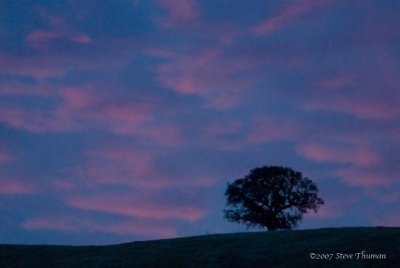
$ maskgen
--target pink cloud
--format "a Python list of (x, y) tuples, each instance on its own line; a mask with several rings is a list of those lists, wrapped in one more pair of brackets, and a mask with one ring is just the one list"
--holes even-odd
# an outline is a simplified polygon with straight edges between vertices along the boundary
[(74, 121), (69, 118), (61, 118), (49, 112), (37, 110), (32, 111), (26, 110), (21, 107), (16, 107), (4, 105), (0, 109), (0, 120), (16, 128), (24, 129), (34, 133), (57, 132), (64, 131), (68, 131), (78, 129), (77, 125)]
[(296, 122), (285, 119), (266, 116), (261, 116), (251, 119), (248, 126), (244, 122), (224, 119), (219, 121), (212, 122), (204, 131), (202, 135), (212, 146), (216, 146), (220, 149), (230, 151), (241, 150), (247, 147), (255, 144), (266, 143), (282, 140), (289, 140), (293, 141), (295, 140), (304, 133), (304, 129)]
[(334, 173), (343, 179), (347, 183), (351, 185), (366, 186), (389, 185), (398, 180), (399, 180), (399, 177), (387, 170), (383, 170), (376, 165), (369, 167), (355, 167), (353, 166), (341, 169), (340, 169)]
[(295, 135), (297, 127), (296, 128), (295, 124), (284, 120), (280, 120), (269, 117), (261, 117), (257, 118), (253, 124), (254, 126), (249, 135), (247, 139), (249, 143), (265, 143), (278, 140), (284, 140), (289, 139)]
[(267, 19), (257, 25), (250, 30), (256, 36), (264, 35), (277, 30), (291, 23), (301, 16), (321, 8), (325, 8), (330, 5), (334, 1), (322, 1), (312, 0), (310, 1), (301, 1), (294, 3), (290, 3), (289, 6), (280, 13), (275, 16)]
[(51, 180), (50, 184), (52, 188), (52, 189), (61, 190), (72, 190), (76, 188), (76, 185), (70, 181), (66, 180), (65, 180), (53, 179), (55, 180)]
[(31, 194), (35, 192), (34, 186), (30, 185), (31, 184), (21, 182), (15, 179), (4, 178), (0, 178), (0, 195), (12, 195)]
[(203, 98), (207, 101), (207, 106), (217, 109), (228, 109), (240, 104), (245, 96), (244, 91), (249, 89), (254, 82), (246, 72), (254, 63), (231, 60), (222, 55), (222, 49), (216, 48), (204, 50), (200, 55), (180, 55), (173, 58), (168, 63), (164, 64), (159, 67), (159, 77), (164, 86), (184, 95), (195, 95)]
[(351, 86), (355, 86), (356, 84), (353, 78), (347, 75), (343, 75), (345, 76), (340, 76), (330, 79), (326, 79), (319, 82), (319, 86), (322, 88), (327, 89), (332, 89), (339, 88), (347, 86), (347, 87)]
[(12, 161), (12, 158), (8, 152), (7, 154), (7, 152), (0, 149), (0, 164), (4, 163), (8, 163)]
[[(164, 124), (160, 124), (144, 127), (137, 130), (133, 132), (142, 137), (152, 141), (160, 145), (167, 146), (176, 146), (184, 143), (186, 140), (179, 125), (170, 123)], [(121, 128), (119, 133), (125, 133)]]
[(50, 42), (57, 40), (61, 40), (69, 42), (73, 42), (79, 44), (89, 44), (93, 42), (91, 38), (88, 35), (73, 31), (67, 30), (59, 30), (59, 29), (48, 31), (40, 29), (34, 31), (30, 33), (26, 36), (26, 40), (31, 46), (35, 48), (42, 49), (49, 45)]
[(56, 42), (36, 42), (30, 43), (29, 54), (17, 55), (10, 53), (0, 53), (0, 72), (14, 76), (27, 76), (32, 77), (41, 82), (46, 81), (44, 78), (55, 77), (62, 77), (71, 71), (102, 70), (110, 71), (114, 69), (119, 69), (125, 66), (132, 58), (132, 47), (138, 44), (131, 38), (106, 38), (94, 41), (87, 35), (73, 32), (69, 35), (64, 37)]
[[(87, 157), (88, 157), (90, 165), (89, 170), (91, 176), (100, 177), (104, 177), (107, 179), (107, 174), (110, 175), (115, 171), (119, 171), (118, 173), (108, 178), (112, 183), (116, 179), (118, 180), (115, 175), (119, 173), (122, 177), (131, 176), (131, 178), (144, 176), (151, 168), (153, 164), (153, 158), (151, 154), (142, 150), (138, 150), (133, 148), (103, 148), (98, 150), (85, 152)], [(105, 173), (101, 171), (106, 171), (108, 168), (108, 172)]]
[(129, 234), (144, 235), (149, 237), (162, 238), (169, 238), (177, 236), (177, 231), (175, 228), (167, 226), (165, 223), (159, 223), (155, 224), (148, 221), (143, 221), (141, 222), (137, 220), (126, 221), (115, 224), (101, 225), (97, 225), (94, 229), (99, 231), (118, 234)]
[(196, 175), (175, 175), (157, 171), (155, 164), (158, 158), (168, 157), (163, 154), (159, 155), (151, 153), (147, 150), (140, 149), (129, 146), (122, 147), (117, 145), (111, 146), (104, 145), (102, 149), (87, 151), (85, 154), (86, 158), (86, 162), (80, 166), (72, 169), (70, 177), (73, 178), (71, 182), (90, 187), (103, 184), (108, 185), (125, 185), (134, 189), (151, 190), (162, 190), (180, 187), (209, 187), (215, 184), (215, 178), (210, 176)]
[(182, 24), (190, 23), (199, 20), (199, 14), (197, 4), (195, 1), (189, 0), (173, 1), (175, 0), (160, 0), (159, 3), (168, 11), (168, 15), (167, 19), (163, 22), (163, 26), (174, 26)]
[(0, 53), (0, 73), (4, 73), (16, 76), (29, 76), (39, 80), (51, 77), (59, 77), (63, 76), (70, 71), (87, 70), (109, 69), (123, 65), (131, 59), (126, 54), (131, 55), (132, 42), (132, 38), (106, 38), (99, 40), (93, 40), (88, 34), (78, 31), (66, 23), (63, 19), (55, 17), (41, 8), (38, 13), (45, 25), (43, 28), (33, 30), (25, 36), (25, 40), (28, 46), (24, 55), (17, 55), (10, 53)]
[(147, 198), (139, 197), (133, 194), (129, 195), (124, 195), (120, 194), (118, 195), (108, 194), (106, 195), (97, 195), (89, 197), (73, 197), (66, 200), (67, 204), (72, 207), (87, 210), (97, 211), (107, 213), (123, 215), (133, 217), (145, 218), (158, 220), (165, 219), (178, 219), (191, 222), (198, 220), (206, 214), (206, 211), (198, 207), (189, 204), (185, 205), (185, 204), (180, 205), (176, 204), (167, 204), (164, 202), (160, 202), (151, 198)]
[(57, 63), (58, 59), (47, 56), (18, 56), (3, 54), (0, 53), (0, 72), (13, 75), (31, 76), (40, 79), (50, 77), (58, 77), (63, 76), (66, 72), (65, 68)]
[(162, 238), (173, 237), (177, 235), (177, 231), (163, 222), (140, 219), (129, 219), (117, 222), (109, 223), (96, 222), (88, 219), (65, 217), (67, 216), (60, 216), (56, 217), (52, 216), (50, 217), (44, 217), (36, 218), (26, 221), (22, 225), (23, 228), (29, 230), (45, 229), (62, 231), (67, 232), (99, 232), (117, 234), (124, 234), (141, 235), (154, 238)]
[(379, 198), (380, 201), (386, 203), (394, 203), (400, 201), (400, 194), (398, 193), (389, 193), (387, 194), (381, 195)]
[(379, 163), (380, 159), (379, 155), (371, 151), (364, 148), (355, 148), (349, 147), (345, 148), (341, 148), (324, 145), (320, 144), (311, 143), (307, 144), (301, 144), (297, 146), (296, 150), (298, 154), (303, 156), (311, 160), (319, 162), (323, 162), (340, 163), (344, 164), (348, 163), (352, 164), (356, 166), (368, 166)]
[(297, 145), (296, 150), (298, 154), (315, 162), (339, 164), (343, 166), (337, 169), (334, 174), (342, 179), (346, 184), (366, 187), (371, 186), (382, 186), (391, 184), (399, 179), (396, 175), (396, 171), (386, 165), (386, 163), (391, 161), (384, 152), (377, 152), (368, 148), (368, 145), (363, 145), (343, 144), (339, 144), (336, 146), (313, 143), (309, 143), (307, 144), (301, 144)]
[(160, 145), (170, 146), (180, 144), (184, 139), (179, 125), (172, 123), (157, 123), (154, 115), (158, 108), (156, 104), (152, 103), (151, 100), (146, 101), (140, 100), (129, 101), (129, 99), (121, 101), (111, 97), (98, 97), (93, 89), (89, 88), (75, 89), (66, 88), (59, 93), (64, 99), (64, 103), (54, 112), (57, 116), (74, 122), (79, 121), (87, 121), (86, 125), (93, 125), (94, 128), (102, 128), (120, 135), (135, 135)]
[[(105, 116), (107, 119), (108, 123), (115, 124), (113, 129), (117, 132), (123, 132), (128, 130), (127, 126), (130, 125), (134, 132), (137, 127), (147, 121), (152, 121), (154, 117), (150, 113), (147, 107), (139, 103), (133, 104), (132, 105), (120, 103), (103, 103), (106, 105), (104, 107), (99, 109), (96, 113), (88, 113), (84, 116), (98, 120)], [(132, 132), (131, 130), (127, 133)]]
[(207, 144), (209, 144), (214, 147), (216, 146), (217, 148), (228, 151), (235, 151), (243, 149), (244, 146), (246, 146), (246, 143), (243, 139), (244, 124), (242, 122), (234, 120), (217, 120), (210, 123), (204, 130), (202, 134), (202, 139), (207, 140)]
[(105, 161), (91, 160), (88, 165), (81, 167), (75, 169), (75, 176), (83, 179), (78, 183), (88, 186), (92, 186), (101, 184), (110, 185), (124, 185), (135, 189), (150, 190), (161, 190), (170, 189), (176, 187), (202, 187), (207, 188), (215, 184), (216, 179), (213, 177), (200, 175), (184, 176), (171, 175), (154, 170), (154, 166), (152, 169), (141, 174), (141, 167), (135, 170), (134, 166), (140, 164), (141, 160), (138, 163), (131, 159), (132, 165), (131, 167), (125, 167), (115, 160)]
[[(30, 89), (16, 85), (17, 88), (16, 93), (12, 92), (12, 88), (1, 87), (0, 94), (36, 95), (39, 96), (48, 103), (57, 103), (57, 107), (45, 110), (38, 107), (28, 108), (13, 104), (13, 105), (5, 103), (0, 108), (0, 121), (5, 122), (14, 127), (23, 129), (37, 133), (72, 131), (83, 129), (100, 129), (122, 135), (136, 135), (156, 143), (163, 145), (175, 145), (180, 143), (184, 140), (179, 126), (172, 123), (160, 123), (154, 122), (154, 112), (158, 109), (156, 104), (150, 102), (125, 99), (121, 100), (111, 96), (99, 96), (98, 92), (90, 87), (72, 88), (59, 88), (52, 91), (42, 90), (36, 90), (34, 86)], [(64, 101), (60, 103), (57, 102), (60, 98)]]
[[(308, 110), (319, 110), (345, 113), (361, 119), (388, 120), (395, 120), (400, 118), (400, 96), (398, 88), (400, 81), (400, 70), (396, 61), (395, 53), (387, 47), (381, 46), (370, 50), (369, 54), (372, 55), (368, 62), (354, 60), (356, 61), (345, 68), (346, 75), (339, 75), (336, 77), (318, 82), (319, 87), (315, 89), (314, 96), (305, 102), (304, 107)], [(320, 90), (323, 89), (336, 89), (334, 90)]]
[(371, 95), (364, 95), (359, 98), (354, 98), (347, 96), (342, 95), (338, 95), (335, 97), (329, 97), (327, 96), (318, 100), (313, 101), (309, 101), (304, 107), (308, 110), (325, 110), (338, 112), (342, 112), (353, 115), (359, 118), (364, 119), (377, 119), (392, 120), (398, 118), (400, 115), (400, 109), (396, 102), (397, 97), (390, 99), (385, 99), (381, 96), (375, 96)]
[(33, 31), (26, 35), (25, 39), (31, 46), (39, 48), (44, 43), (48, 43), (55, 40), (64, 40), (73, 42), (81, 44), (88, 44), (92, 42), (91, 38), (87, 35), (80, 32), (74, 29), (65, 21), (61, 18), (55, 16), (43, 9), (39, 9), (36, 10), (39, 16), (43, 22), (47, 25), (47, 29), (38, 29)]
[(87, 44), (92, 43), (92, 39), (87, 35), (85, 34), (78, 34), (72, 37), (72, 41), (83, 44)]
[(29, 42), (43, 42), (52, 40), (60, 38), (63, 34), (58, 32), (54, 32), (42, 30), (36, 30), (30, 33), (26, 36), (26, 40)]
[(167, 59), (172, 57), (174, 54), (170, 51), (165, 49), (159, 48), (153, 47), (155, 48), (147, 48), (143, 50), (143, 53), (146, 55), (159, 58), (163, 58)]
[(223, 136), (236, 133), (241, 130), (243, 129), (244, 125), (241, 121), (232, 120), (226, 121), (228, 120), (225, 120), (221, 121), (217, 121), (210, 123), (205, 131), (205, 135), (208, 136), (212, 137), (219, 136)]
[(79, 226), (75, 225), (70, 225), (64, 222), (63, 223), (62, 217), (57, 217), (59, 218), (37, 218), (29, 220), (23, 223), (22, 226), (23, 228), (28, 230), (45, 229), (61, 231), (75, 232), (78, 231)]
[(22, 83), (17, 81), (0, 81), (0, 97), (5, 96), (13, 96), (17, 97), (30, 96), (45, 96), (51, 94), (51, 88), (48, 84), (44, 83), (38, 83), (34, 85)]

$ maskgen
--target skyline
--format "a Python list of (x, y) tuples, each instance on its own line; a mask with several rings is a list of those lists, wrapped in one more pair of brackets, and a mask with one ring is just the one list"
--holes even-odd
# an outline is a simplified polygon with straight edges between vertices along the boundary
[(0, 243), (67, 244), (109, 244), (140, 240), (245, 231), (246, 227), (223, 220), (226, 184), (246, 175), (251, 169), (266, 165), (287, 166), (299, 171), (317, 183), (320, 195), (326, 201), (317, 214), (306, 213), (299, 229), (347, 226), (400, 226), (400, 192), (400, 15), (400, 3), (396, 1), (189, 1), (7, 1), (0, 2)]

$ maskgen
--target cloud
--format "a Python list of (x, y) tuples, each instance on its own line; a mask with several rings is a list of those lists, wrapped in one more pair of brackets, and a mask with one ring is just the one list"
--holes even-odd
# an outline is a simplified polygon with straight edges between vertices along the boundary
[(26, 40), (29, 42), (41, 42), (48, 41), (60, 38), (62, 35), (62, 33), (53, 32), (42, 30), (35, 30), (27, 35)]
[(185, 204), (183, 199), (179, 203), (163, 202), (154, 197), (149, 197), (147, 198), (138, 196), (133, 193), (131, 194), (105, 194), (107, 195), (98, 194), (89, 197), (85, 196), (73, 197), (67, 199), (66, 202), (69, 206), (85, 210), (97, 211), (101, 212), (127, 216), (159, 220), (164, 219), (178, 219), (191, 222), (201, 219), (206, 214), (205, 210), (197, 206), (189, 204)]
[(193, 174), (186, 171), (182, 166), (178, 172), (175, 172), (174, 168), (169, 167), (162, 171), (157, 167), (157, 163), (164, 160), (169, 154), (159, 153), (130, 145), (108, 144), (99, 149), (89, 150), (84, 153), (85, 158), (82, 164), (72, 169), (69, 182), (75, 184), (88, 187), (94, 187), (97, 185), (123, 185), (133, 189), (150, 190), (162, 191), (168, 189), (179, 189), (183, 187), (195, 187), (204, 188), (211, 187), (215, 182), (215, 178), (198, 174)]
[(19, 195), (32, 194), (36, 192), (35, 188), (31, 184), (22, 182), (17, 180), (18, 179), (13, 179), (0, 177), (0, 195)]
[(4, 163), (8, 163), (12, 161), (12, 158), (9, 153), (0, 149), (0, 164)]
[(112, 96), (106, 96), (100, 97), (95, 93), (102, 89), (82, 88), (63, 88), (60, 93), (64, 100), (64, 103), (53, 113), (59, 117), (71, 120), (76, 122), (82, 121), (95, 128), (107, 128), (114, 132), (131, 134), (137, 130), (143, 123), (151, 121), (155, 118), (151, 113), (151, 102), (138, 101), (126, 99), (127, 100), (118, 99)]
[(28, 230), (45, 229), (61, 231), (77, 231), (79, 227), (75, 225), (70, 225), (64, 222), (63, 221), (61, 217), (57, 218), (38, 218), (32, 219), (27, 221), (22, 224), (22, 227)]
[(205, 99), (208, 107), (216, 109), (229, 109), (240, 104), (244, 97), (244, 91), (249, 89), (253, 83), (249, 76), (246, 72), (251, 64), (245, 64), (240, 62), (232, 61), (228, 58), (224, 57), (221, 49), (210, 48), (203, 51), (198, 55), (194, 54), (188, 55), (177, 55), (167, 63), (163, 64), (159, 67), (159, 77), (164, 86), (182, 95), (193, 95), (201, 97)]
[(65, 191), (72, 190), (76, 190), (76, 185), (72, 182), (67, 180), (57, 179), (52, 179), (49, 183), (50, 186), (52, 190), (61, 190)]
[(22, 223), (22, 227), (27, 230), (54, 230), (58, 231), (79, 233), (86, 232), (98, 232), (115, 234), (120, 235), (124, 235), (128, 234), (133, 235), (138, 235), (153, 238), (173, 237), (177, 235), (177, 230), (164, 222), (140, 219), (125, 219), (125, 220), (108, 223), (90, 220), (90, 219), (78, 217), (74, 218), (67, 216), (60, 216), (39, 217), (28, 220)]
[(176, 1), (172, 0), (158, 0), (159, 4), (168, 11), (168, 17), (163, 21), (162, 26), (166, 27), (169, 26), (180, 26), (189, 23), (195, 22), (199, 20), (199, 13), (197, 4), (195, 1), (189, 0)]
[[(52, 13), (40, 9), (40, 13), (41, 23), (43, 27), (35, 29), (31, 26), (26, 28), (31, 30), (25, 34), (24, 42), (19, 42), (19, 49), (23, 49), (23, 53), (16, 52), (17, 49), (0, 50), (0, 74), (5, 74), (16, 77), (30, 77), (41, 81), (47, 78), (58, 78), (65, 77), (67, 74), (81, 71), (106, 70), (110, 73), (114, 69), (118, 69), (127, 64), (131, 59), (133, 54), (131, 49), (139, 44), (130, 37), (115, 38), (111, 36), (101, 38), (93, 39), (90, 35), (72, 27), (74, 23), (48, 14), (46, 13)], [(13, 40), (9, 39), (8, 42), (13, 45)]]
[(207, 140), (207, 144), (209, 144), (213, 147), (228, 151), (236, 151), (241, 150), (248, 144), (244, 141), (246, 133), (245, 124), (239, 120), (228, 119), (214, 120), (208, 124), (206, 128), (202, 130), (202, 139)]
[(80, 33), (70, 33), (56, 30), (50, 31), (40, 29), (34, 31), (30, 33), (26, 36), (26, 41), (32, 46), (38, 48), (43, 48), (43, 43), (46, 43), (58, 40), (59, 39), (66, 41), (73, 42), (80, 44), (88, 44), (92, 43), (92, 40), (88, 35)]
[(82, 33), (68, 25), (66, 21), (60, 17), (56, 17), (49, 12), (43, 8), (37, 8), (36, 11), (42, 23), (46, 25), (46, 28), (36, 29), (32, 31), (26, 35), (25, 39), (32, 47), (41, 48), (39, 49), (45, 48), (46, 43), (60, 40), (82, 44), (88, 44), (92, 42), (91, 38), (87, 34)]
[(163, 58), (167, 59), (172, 57), (174, 55), (173, 52), (169, 51), (170, 50), (155, 47), (151, 47), (143, 50), (143, 53), (146, 55), (153, 57), (159, 58)]
[[(365, 59), (366, 55), (360, 56), (354, 56), (347, 59), (350, 63), (344, 67), (347, 75), (339, 74), (335, 77), (331, 77), (328, 79), (320, 79), (317, 86), (309, 99), (304, 104), (305, 109), (313, 111), (327, 111), (343, 113), (362, 119), (384, 120), (391, 121), (400, 118), (400, 108), (398, 104), (400, 101), (400, 94), (397, 89), (400, 82), (400, 70), (395, 60), (395, 51), (388, 46), (379, 46), (381, 47), (371, 48), (369, 53), (371, 56)], [(336, 66), (331, 67), (336, 69)]]
[(399, 176), (394, 172), (384, 169), (380, 166), (375, 165), (370, 167), (355, 167), (353, 166), (341, 169), (339, 169), (336, 173), (339, 177), (343, 178), (348, 184), (352, 185), (365, 186), (370, 186), (389, 185), (399, 180)]
[(255, 120), (254, 125), (247, 139), (249, 143), (265, 143), (280, 140), (286, 140), (291, 139), (295, 136), (297, 131), (297, 127), (295, 123), (284, 120), (271, 117), (267, 117), (263, 116), (265, 117), (260, 117)]
[[(176, 146), (185, 142), (181, 127), (172, 119), (168, 121), (161, 121), (157, 117), (165, 116), (159, 111), (167, 112), (163, 102), (153, 98), (138, 97), (134, 95), (122, 97), (110, 95), (109, 90), (100, 85), (89, 85), (72, 87), (64, 86), (53, 87), (46, 83), (31, 86), (21, 83), (11, 82), (0, 84), (0, 104), (0, 121), (4, 122), (15, 128), (23, 129), (35, 133), (55, 133), (88, 130), (98, 130), (124, 136), (136, 136), (145, 143), (163, 146)], [(40, 105), (23, 105), (21, 104), (32, 99)], [(12, 96), (16, 101), (10, 101)], [(113, 92), (119, 91), (117, 87)]]
[(293, 22), (301, 16), (316, 10), (327, 7), (332, 1), (322, 1), (313, 0), (309, 1), (301, 1), (294, 3), (296, 4), (290, 3), (283, 11), (278, 14), (267, 19), (257, 25), (250, 30), (256, 36), (264, 35), (277, 30)]
[(398, 168), (393, 163), (397, 160), (393, 159), (391, 150), (386, 148), (372, 149), (368, 145), (362, 144), (360, 145), (342, 142), (333, 146), (333, 144), (329, 145), (313, 143), (303, 144), (305, 143), (299, 143), (296, 148), (297, 154), (316, 162), (323, 163), (330, 163), (339, 165), (333, 173), (349, 185), (368, 187), (371, 186), (383, 186), (392, 184), (398, 180)]
[(336, 97), (329, 97), (327, 96), (319, 100), (313, 101), (308, 102), (305, 106), (306, 109), (311, 110), (323, 110), (347, 113), (355, 116), (362, 119), (376, 119), (393, 120), (399, 117), (400, 113), (399, 107), (395, 104), (397, 97), (390, 99), (385, 99), (385, 97), (381, 95), (371, 96), (373, 95), (364, 95), (360, 97), (353, 97), (342, 95), (336, 95)]
[(208, 144), (214, 148), (216, 148), (227, 151), (238, 151), (245, 150), (256, 144), (265, 144), (280, 141), (297, 141), (300, 136), (305, 135), (306, 131), (307, 130), (296, 121), (292, 121), (280, 116), (267, 116), (256, 116), (245, 121), (234, 118), (229, 116), (211, 120), (211, 122), (202, 131), (201, 137), (206, 140)]
[(346, 148), (342, 148), (335, 146), (330, 146), (319, 144), (301, 144), (297, 146), (296, 150), (298, 154), (317, 162), (326, 162), (346, 164), (348, 163), (357, 166), (368, 166), (376, 164), (380, 161), (379, 155), (365, 148), (352, 148), (348, 146)]
[(51, 86), (45, 83), (37, 83), (33, 84), (20, 82), (21, 81), (11, 80), (2, 80), (4, 81), (0, 81), (0, 97), (20, 97), (45, 96), (51, 94), (52, 90)]
[(95, 225), (93, 229), (97, 231), (112, 233), (117, 234), (126, 234), (141, 235), (153, 238), (167, 238), (176, 237), (178, 232), (177, 229), (162, 222), (157, 222), (146, 220), (128, 220), (113, 224), (100, 225), (100, 224)]
[(319, 82), (319, 87), (326, 89), (335, 89), (345, 87), (355, 86), (356, 84), (355, 80), (351, 77), (348, 75), (344, 75), (342, 76), (338, 76), (331, 79), (326, 79)]
[(179, 125), (172, 123), (157, 122), (155, 116), (159, 109), (159, 105), (151, 100), (137, 99), (134, 97), (128, 97), (124, 99), (114, 97), (108, 94), (97, 94), (103, 88), (83, 87), (60, 87), (51, 91), (36, 91), (32, 88), (25, 92), (25, 88), (18, 85), (15, 92), (21, 93), (12, 94), (12, 87), (7, 88), (5, 87), (0, 90), (0, 94), (6, 95), (8, 94), (26, 96), (34, 96), (47, 105), (28, 107), (4, 101), (0, 109), (0, 120), (16, 128), (24, 129), (36, 133), (61, 132), (91, 129), (96, 129), (114, 133), (120, 135), (135, 135), (156, 143), (167, 146), (177, 145), (184, 141)]
[[(80, 175), (88, 178), (92, 182), (111, 184), (125, 183), (126, 184), (141, 184), (140, 182), (143, 178), (151, 169), (153, 165), (153, 157), (151, 153), (133, 148), (109, 148), (111, 147), (85, 152), (89, 165), (79, 170)], [(142, 183), (146, 184), (146, 180)]]
[(379, 198), (380, 201), (386, 203), (395, 203), (399, 201), (400, 201), (400, 194), (396, 192), (397, 193), (389, 193), (381, 195)]
[(33, 55), (21, 56), (17, 56), (9, 54), (0, 53), (0, 73), (4, 73), (12, 75), (23, 76), (29, 76), (40, 79), (51, 77), (60, 77), (66, 74), (66, 68), (59, 64), (59, 59), (46, 55), (37, 56)]
[(73, 121), (68, 118), (62, 118), (58, 117), (51, 113), (46, 111), (36, 110), (32, 111), (26, 110), (21, 107), (15, 107), (7, 105), (3, 105), (0, 109), (0, 121), (5, 122), (13, 127), (27, 130), (34, 133), (57, 132), (75, 130), (79, 128)]

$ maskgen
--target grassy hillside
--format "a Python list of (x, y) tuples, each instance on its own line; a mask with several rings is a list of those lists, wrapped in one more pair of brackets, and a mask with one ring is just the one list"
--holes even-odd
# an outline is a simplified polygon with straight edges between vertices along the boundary
[[(82, 246), (78, 247), (66, 246), (36, 246), (14, 245), (0, 245), (0, 267), (146, 267), (400, 267), (400, 228), (378, 228), (335, 228), (311, 230), (227, 234), (211, 235), (173, 239), (138, 242), (107, 246)], [(332, 260), (313, 260), (309, 257), (311, 253), (332, 253), (321, 257), (328, 257), (332, 256)], [(366, 254), (386, 254), (386, 259), (365, 259), (372, 256)], [(350, 257), (352, 253), (353, 259), (337, 259), (341, 257)], [(340, 256), (336, 253), (351, 254), (346, 256)], [(355, 254), (364, 251), (364, 256), (360, 254)]]

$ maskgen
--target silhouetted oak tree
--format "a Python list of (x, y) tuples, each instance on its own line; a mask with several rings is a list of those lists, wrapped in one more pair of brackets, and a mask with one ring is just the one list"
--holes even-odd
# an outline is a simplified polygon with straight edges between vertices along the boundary
[(315, 183), (298, 172), (286, 167), (270, 166), (265, 166), (260, 168), (256, 168), (250, 171), (250, 174), (242, 178), (235, 180), (232, 184), (228, 184), (225, 194), (227, 198), (227, 206), (232, 208), (224, 210), (224, 216), (229, 221), (243, 223), (249, 227), (260, 226), (265, 227), (271, 231), (281, 229), (291, 229), (297, 226), (298, 222), (302, 219), (302, 215), (309, 210), (317, 211), (324, 202), (318, 195), (318, 189)]

